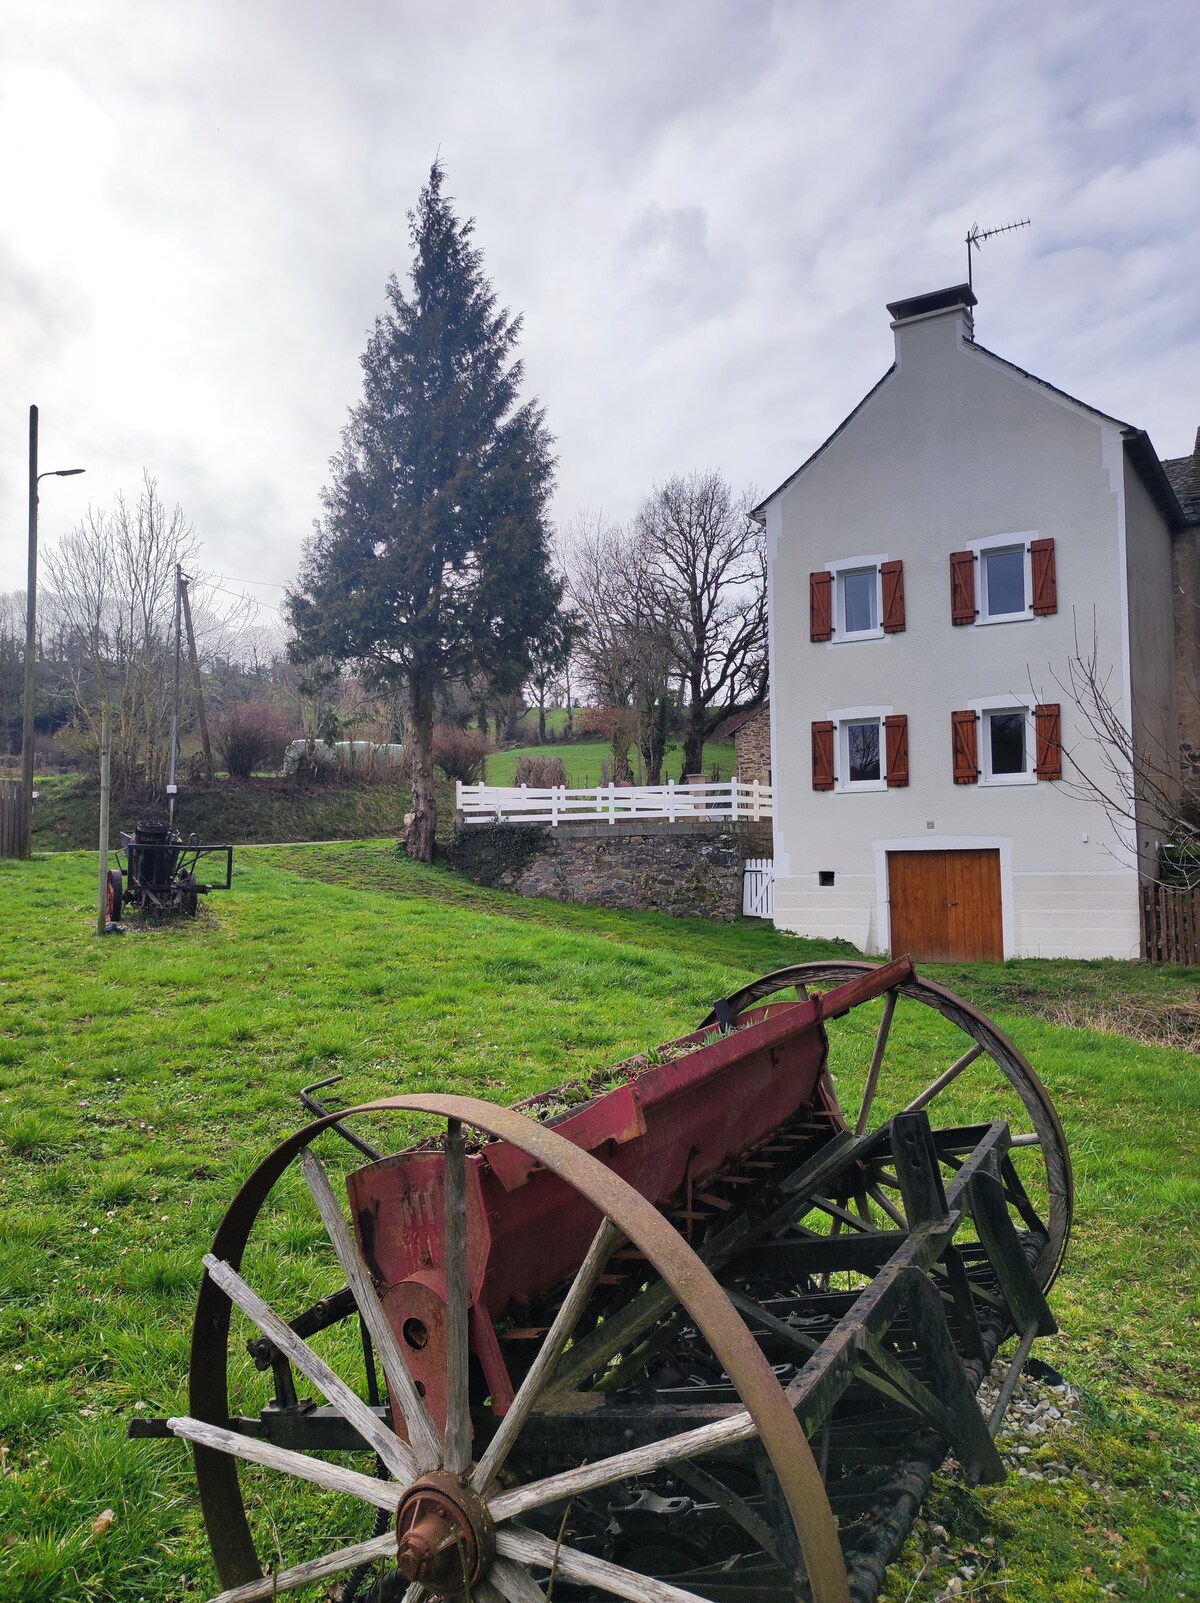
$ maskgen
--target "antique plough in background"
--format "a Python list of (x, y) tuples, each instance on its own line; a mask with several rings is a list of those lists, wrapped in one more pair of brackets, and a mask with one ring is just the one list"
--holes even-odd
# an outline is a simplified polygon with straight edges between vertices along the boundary
[[(120, 921), (123, 911), (132, 907), (144, 914), (162, 915), (173, 914), (196, 917), (200, 897), (215, 889), (230, 889), (232, 884), (232, 845), (202, 844), (194, 833), (185, 840), (171, 825), (155, 820), (139, 820), (134, 833), (121, 832), (121, 848), (125, 854), (125, 865), (109, 871), (107, 886), (107, 917), (110, 924)], [(197, 871), (202, 858), (224, 858), (224, 879), (209, 883), (200, 882)]]
[[(279, 1147), (242, 1186), (206, 1258), (192, 1345), (189, 1418), (134, 1422), (135, 1435), (175, 1434), (193, 1443), (201, 1498), (224, 1603), (270, 1597), (337, 1577), (347, 1598), (479, 1597), (487, 1603), (616, 1596), (634, 1603), (848, 1603), (873, 1599), (938, 1465), (952, 1451), (970, 1482), (1003, 1477), (993, 1437), (1033, 1338), (1056, 1329), (1044, 1296), (1062, 1261), (1072, 1209), (1070, 1169), (1060, 1124), (1042, 1086), (1015, 1046), (967, 1004), (917, 977), (904, 958), (882, 967), (829, 962), (779, 971), (719, 1003), (700, 1029), (575, 1098), (554, 1092), (513, 1110), (455, 1095), (404, 1095), (320, 1118)], [(434, 1135), (347, 1174), (349, 1221), (311, 1144), (344, 1119), (432, 1115)], [(279, 1283), (269, 1244), (272, 1229), (296, 1232), (300, 1205), (315, 1206), (332, 1246), (307, 1297)], [(1001, 1343), (1012, 1336), (1017, 1350), (992, 1418), (982, 1416), (975, 1394)], [(294, 1512), (297, 1479), (332, 1494), (301, 1517)], [(378, 1510), (375, 1535), (364, 1537), (360, 1502)], [(243, 1495), (238, 1462), (260, 1465)], [(345, 1378), (355, 1350), (362, 1382)]]

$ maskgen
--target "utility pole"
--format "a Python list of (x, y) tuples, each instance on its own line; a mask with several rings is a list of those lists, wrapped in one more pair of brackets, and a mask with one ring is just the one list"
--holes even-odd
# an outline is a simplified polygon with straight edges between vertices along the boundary
[(36, 618), (38, 460), (38, 407), (32, 404), (29, 409), (28, 555), (25, 660), (24, 665), (22, 760), (22, 790), (25, 812), (23, 858), (31, 855), (32, 814), (32, 798), (34, 775), (34, 713)]
[(169, 801), (169, 823), (173, 826), (177, 790), (176, 771), (180, 694), (181, 631), (181, 602), (182, 582), (181, 565), (176, 563), (175, 611), (175, 644), (173, 706), (169, 771), (167, 790)]
[(187, 576), (182, 577), (181, 600), (187, 638), (188, 649), (197, 703), (198, 722), (207, 777), (211, 784), (214, 778), (214, 771), (199, 664), (194, 635), (189, 596), (189, 580)]
[(28, 858), (31, 852), (34, 757), (37, 551), (38, 503), (38, 486), (41, 476), (74, 476), (86, 471), (81, 468), (38, 473), (38, 406), (31, 404), (29, 410), (28, 545), (26, 607), (26, 631), (23, 698), (22, 761), (22, 790), (25, 813), (22, 856)]

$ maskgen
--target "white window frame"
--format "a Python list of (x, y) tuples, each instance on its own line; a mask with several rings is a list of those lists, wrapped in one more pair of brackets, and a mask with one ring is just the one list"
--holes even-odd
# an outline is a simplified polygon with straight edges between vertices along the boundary
[[(869, 555), (826, 563), (826, 571), (832, 575), (833, 602), (832, 611), (833, 634), (829, 644), (839, 644), (884, 638), (882, 584), (881, 571), (883, 563), (888, 560), (887, 555)], [(875, 574), (875, 598), (876, 626), (872, 629), (849, 632), (845, 626), (845, 612), (842, 579), (849, 573), (873, 570)]]
[[(887, 790), (885, 719), (894, 712), (891, 706), (865, 706), (836, 709), (829, 712), (826, 718), (835, 725), (835, 791), (849, 794), (872, 793)], [(877, 722), (879, 726), (879, 753), (880, 775), (878, 780), (850, 782), (849, 775), (848, 727), (852, 724)]]
[[(1037, 783), (1036, 762), (1036, 731), (1033, 699), (1024, 696), (1007, 694), (982, 698), (968, 702), (968, 708), (976, 713), (979, 720), (979, 785), (999, 787)], [(1025, 716), (1025, 748), (1026, 768), (1022, 773), (994, 774), (991, 768), (991, 745), (988, 718), (992, 712), (1023, 712)]]
[[(1038, 531), (1016, 531), (966, 542), (965, 548), (974, 554), (977, 606), (976, 627), (1027, 621), (1038, 621), (1032, 610), (1032, 571), (1031, 542), (1039, 538)], [(1026, 606), (1022, 611), (990, 615), (987, 610), (987, 569), (984, 555), (995, 550), (1023, 550)]]

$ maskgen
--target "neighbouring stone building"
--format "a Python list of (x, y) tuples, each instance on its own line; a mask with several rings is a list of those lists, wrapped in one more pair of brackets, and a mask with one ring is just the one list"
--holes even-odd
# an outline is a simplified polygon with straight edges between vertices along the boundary
[(737, 778), (745, 784), (757, 780), (768, 786), (771, 782), (770, 702), (764, 702), (760, 707), (741, 715), (732, 730), (735, 745)]
[(1175, 691), (1179, 710), (1181, 749), (1184, 768), (1194, 773), (1200, 766), (1200, 428), (1197, 431), (1192, 455), (1163, 460), (1163, 468), (1186, 519), (1184, 527), (1176, 532), (1173, 549), (1173, 573), (1176, 619)]

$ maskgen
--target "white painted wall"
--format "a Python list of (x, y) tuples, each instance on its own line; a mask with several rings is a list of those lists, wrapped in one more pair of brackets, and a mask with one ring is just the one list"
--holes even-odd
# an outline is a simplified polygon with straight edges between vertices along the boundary
[[(1093, 616), (1103, 667), (1124, 709), (1131, 699), (1127, 581), (1138, 591), (1137, 615), (1154, 612), (1166, 678), (1144, 652), (1139, 656), (1138, 690), (1147, 716), (1170, 718), (1169, 584), (1163, 588), (1166, 624), (1148, 595), (1158, 593), (1161, 554), (1138, 518), (1138, 543), (1155, 545), (1154, 561), (1142, 570), (1134, 553), (1126, 561), (1126, 491), (1120, 426), (1092, 415), (971, 346), (966, 313), (957, 308), (896, 326), (896, 369), (842, 432), (766, 509), (769, 574), (777, 926), (801, 933), (843, 937), (873, 952), (889, 949), (885, 850), (986, 845), (1001, 849), (1006, 955), (1137, 956), (1137, 867), (1133, 841), (1118, 838), (1102, 808), (1051, 782), (990, 787), (952, 783), (951, 712), (998, 695), (1061, 702), (1065, 751), (1082, 739), (1075, 711), (1057, 685), (1075, 648), (1075, 620), (1090, 637)], [(1026, 621), (954, 627), (950, 618), (949, 554), (979, 539), (1032, 531), (1056, 542), (1059, 613)], [(865, 794), (812, 791), (810, 724), (844, 707), (891, 705), (909, 718), (910, 785)], [(882, 553), (905, 562), (906, 631), (879, 639), (823, 644), (809, 642), (809, 573), (839, 560)], [(833, 888), (818, 886), (820, 870), (834, 871)]]

